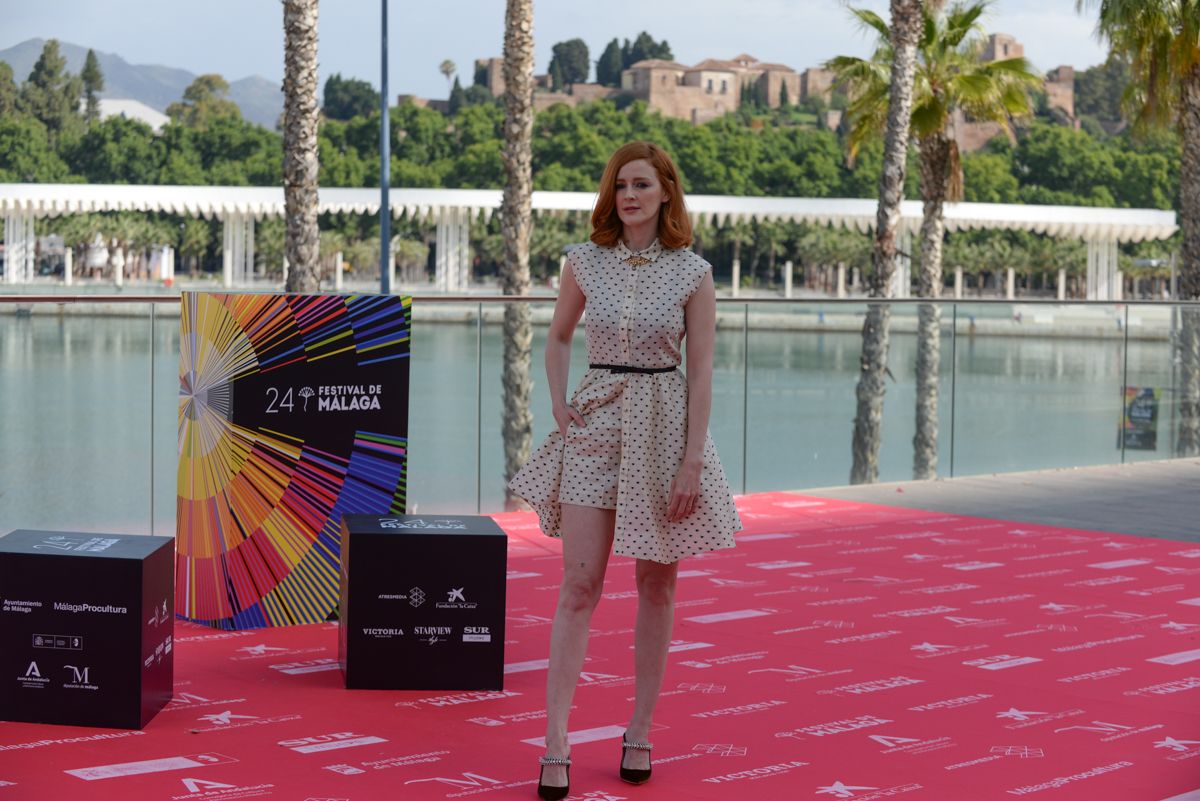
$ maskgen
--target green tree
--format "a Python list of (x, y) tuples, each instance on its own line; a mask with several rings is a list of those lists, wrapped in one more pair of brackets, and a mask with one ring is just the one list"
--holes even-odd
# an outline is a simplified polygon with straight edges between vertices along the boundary
[(6, 62), (0, 60), (0, 119), (16, 113), (18, 108), (19, 92), (15, 82), (12, 67)]
[(368, 116), (379, 108), (380, 99), (379, 94), (367, 81), (353, 78), (343, 79), (339, 73), (334, 73), (328, 77), (324, 86), (322, 112), (327, 119), (348, 120), (358, 116)]
[(1022, 202), (1037, 204), (1108, 206), (1116, 205), (1112, 189), (1120, 178), (1113, 151), (1091, 135), (1062, 126), (1039, 121), (1029, 126), (1022, 134), (1013, 153), (1013, 170), (1022, 180), (1020, 196)]
[(1077, 72), (1075, 76), (1075, 111), (1078, 116), (1090, 116), (1107, 125), (1114, 126), (1122, 121), (1123, 117), (1121, 108), (1122, 98), (1130, 83), (1129, 64), (1119, 55), (1111, 53), (1105, 63)]
[(449, 97), (449, 112), (452, 116), (457, 114), (466, 104), (466, 94), (456, 74), (454, 78), (453, 85)]
[(69, 179), (70, 169), (51, 144), (49, 132), (44, 124), (34, 117), (24, 115), (0, 115), (0, 183), (36, 183), (63, 182)]
[(85, 61), (84, 67), (80, 75), (82, 82), (86, 100), (85, 119), (89, 124), (93, 124), (99, 120), (100, 114), (98, 93), (104, 90), (104, 77), (94, 50), (89, 48)]
[(619, 87), (621, 83), (621, 74), (624, 67), (620, 45), (616, 37), (607, 44), (596, 65), (596, 79), (599, 84), (611, 87)]
[[(1113, 51), (1129, 60), (1132, 82), (1125, 101), (1137, 128), (1144, 130), (1153, 127), (1177, 127), (1182, 140), (1179, 211), (1182, 234), (1180, 282), (1181, 298), (1200, 301), (1200, 3), (1190, 0), (1077, 0), (1078, 6), (1098, 6), (1100, 34), (1111, 43)], [(1200, 455), (1200, 311), (1186, 307), (1182, 312), (1182, 329), (1179, 343), (1181, 370), (1180, 420), (1177, 441), (1178, 454), (1188, 456)]]
[(780, 91), (780, 107), (785, 108), (789, 107), (791, 104), (789, 96), (787, 82), (782, 80)]
[[(941, 295), (944, 201), (962, 199), (962, 171), (957, 144), (949, 130), (955, 113), (962, 110), (975, 120), (995, 121), (1007, 126), (1010, 116), (1028, 115), (1032, 110), (1029, 92), (1042, 84), (1023, 57), (986, 62), (979, 59), (982, 29), (978, 21), (988, 7), (988, 0), (976, 0), (968, 3), (956, 3), (943, 13), (931, 3), (923, 10), (922, 34), (918, 43), (911, 126), (919, 148), (922, 206), (920, 296), (937, 299)], [(861, 23), (879, 33), (878, 46), (872, 59), (837, 57), (828, 63), (851, 93), (849, 148), (852, 155), (865, 140), (877, 138), (884, 129), (891, 92), (886, 70), (892, 61), (890, 28), (878, 15), (866, 10), (853, 11)], [(917, 370), (917, 400), (913, 478), (924, 479), (936, 477), (938, 420), (938, 377), (940, 366), (940, 306), (931, 303), (919, 306)]]
[(76, 127), (79, 121), (78, 106), (84, 88), (80, 78), (66, 71), (66, 59), (61, 54), (58, 41), (50, 38), (46, 43), (27, 80), (21, 87), (20, 98), (21, 108), (42, 122), (55, 140)]
[(643, 60), (652, 59), (658, 59), (670, 61), (674, 59), (670, 46), (666, 40), (659, 42), (643, 30), (632, 43), (625, 39), (622, 48), (622, 56), (623, 68), (627, 69), (633, 64)]
[[(195, 218), (187, 218), (181, 223), (178, 241), (179, 252), (183, 258), (184, 266), (192, 275), (197, 275), (200, 271), (202, 260), (212, 239), (211, 228), (210, 224), (206, 221)], [(261, 247), (256, 240), (256, 249)]]
[(160, 169), (160, 150), (156, 143), (153, 129), (142, 121), (113, 116), (92, 125), (71, 150), (70, 161), (73, 172), (84, 177), (89, 183), (138, 184), (156, 183)]
[(1011, 153), (998, 153), (984, 150), (964, 155), (962, 160), (964, 200), (971, 202), (1002, 203), (1018, 203), (1019, 182), (1013, 174)]
[(214, 120), (231, 117), (240, 119), (241, 115), (240, 110), (236, 103), (228, 99), (229, 83), (219, 74), (205, 74), (197, 77), (185, 90), (181, 100), (168, 106), (165, 113), (174, 121), (192, 128), (201, 129), (207, 128)]
[(564, 85), (571, 85), (586, 82), (590, 71), (590, 64), (588, 47), (582, 39), (574, 38), (554, 45), (552, 49), (552, 57), (549, 69), (550, 73), (554, 76), (556, 67)]

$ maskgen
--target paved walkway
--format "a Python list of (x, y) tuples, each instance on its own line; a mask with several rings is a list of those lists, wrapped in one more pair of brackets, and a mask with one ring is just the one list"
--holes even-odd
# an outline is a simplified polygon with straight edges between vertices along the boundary
[(1185, 458), (1122, 465), (1040, 471), (926, 481), (915, 481), (806, 490), (803, 494), (990, 518), (1189, 541), (1200, 542), (1200, 459)]

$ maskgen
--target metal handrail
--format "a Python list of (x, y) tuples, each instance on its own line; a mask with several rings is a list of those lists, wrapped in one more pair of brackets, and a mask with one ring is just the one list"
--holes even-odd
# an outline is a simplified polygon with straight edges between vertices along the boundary
[[(801, 303), (816, 303), (832, 305), (858, 305), (878, 303), (897, 305), (953, 304), (974, 305), (990, 305), (1103, 306), (1179, 306), (1200, 308), (1200, 300), (1127, 299), (1121, 300), (1106, 300), (1027, 298), (1006, 299), (1002, 298), (877, 298), (867, 297), (845, 298), (824, 298), (742, 297), (717, 297), (717, 305), (785, 305)], [(87, 294), (79, 295), (0, 294), (0, 304), (72, 304), (76, 303), (159, 304), (175, 304), (180, 302), (180, 295)], [(414, 303), (465, 303), (500, 304), (512, 302), (553, 302), (557, 295), (465, 295), (432, 294), (411, 296)]]

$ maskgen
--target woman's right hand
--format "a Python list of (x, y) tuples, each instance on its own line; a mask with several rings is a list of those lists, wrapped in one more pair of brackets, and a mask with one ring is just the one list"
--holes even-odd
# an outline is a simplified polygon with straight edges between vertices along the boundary
[(569, 425), (573, 422), (580, 427), (585, 427), (585, 422), (583, 416), (577, 409), (565, 403), (556, 403), (553, 407), (552, 413), (558, 425), (559, 430), (564, 440), (566, 439)]

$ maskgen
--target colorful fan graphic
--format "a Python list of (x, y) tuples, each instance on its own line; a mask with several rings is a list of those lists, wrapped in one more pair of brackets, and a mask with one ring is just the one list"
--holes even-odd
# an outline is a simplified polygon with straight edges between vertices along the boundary
[(182, 300), (177, 525), (176, 606), (181, 617), (227, 630), (325, 621), (338, 602), (340, 519), (348, 513), (388, 514), (405, 512), (410, 298), (394, 296), (239, 295), (184, 293)]

